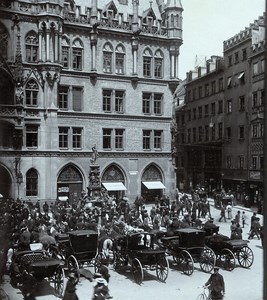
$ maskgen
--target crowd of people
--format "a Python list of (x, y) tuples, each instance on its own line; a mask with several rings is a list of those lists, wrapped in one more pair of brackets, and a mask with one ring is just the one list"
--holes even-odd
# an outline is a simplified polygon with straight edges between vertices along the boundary
[[(141, 196), (136, 198), (133, 204), (130, 204), (128, 198), (124, 197), (118, 199), (105, 193), (97, 197), (90, 197), (83, 193), (78, 202), (72, 204), (67, 201), (46, 202), (42, 203), (38, 201), (35, 203), (25, 201), (9, 199), (2, 199), (1, 204), (1, 220), (0, 218), (2, 259), (1, 260), (1, 280), (4, 273), (6, 273), (12, 261), (12, 255), (15, 245), (19, 249), (29, 249), (30, 243), (39, 242), (43, 244), (44, 248), (48, 248), (52, 244), (57, 245), (57, 238), (59, 234), (65, 234), (72, 230), (94, 229), (100, 234), (109, 232), (109, 228), (120, 225), (125, 228), (147, 230), (159, 230), (165, 227), (167, 234), (172, 235), (177, 228), (184, 228), (194, 226), (203, 226), (204, 219), (209, 221), (204, 225), (208, 227), (213, 225), (213, 220), (207, 195), (203, 189), (193, 191), (191, 195), (183, 193), (177, 195), (176, 199), (171, 200), (165, 196), (156, 199), (155, 203), (149, 211), (146, 208), (145, 201)], [(231, 219), (231, 238), (236, 239), (242, 239), (242, 228), (246, 224), (247, 218), (244, 212), (241, 214), (239, 210), (236, 215), (232, 219), (232, 210), (222, 205), (221, 213), (219, 221), (226, 221), (226, 212), (227, 214), (227, 219)], [(254, 213), (251, 223), (251, 228), (249, 238), (253, 238), (256, 235), (259, 239), (263, 236), (258, 216)], [(109, 251), (112, 245), (109, 245)]]

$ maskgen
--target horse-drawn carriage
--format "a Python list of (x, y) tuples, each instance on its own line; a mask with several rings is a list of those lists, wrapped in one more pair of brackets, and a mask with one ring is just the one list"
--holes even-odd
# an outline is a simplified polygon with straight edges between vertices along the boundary
[[(84, 267), (93, 267), (96, 273), (101, 265), (101, 261), (98, 254), (98, 235), (97, 231), (93, 230), (75, 230), (77, 231), (72, 231), (66, 234), (62, 234), (58, 236), (58, 251), (57, 256), (61, 258), (64, 262), (68, 270), (68, 272), (74, 274), (77, 283), (81, 274), (84, 273)], [(88, 274), (90, 278), (90, 273), (88, 270)]]
[(235, 268), (236, 264), (236, 258), (242, 268), (249, 268), (253, 264), (254, 258), (253, 251), (247, 246), (250, 241), (245, 240), (231, 239), (224, 235), (218, 234), (207, 236), (205, 242), (207, 246), (211, 248), (215, 252), (217, 259), (217, 265), (219, 265), (226, 270), (231, 271)]
[(117, 236), (114, 240), (114, 269), (118, 271), (124, 266), (131, 265), (133, 277), (136, 283), (141, 284), (144, 278), (144, 270), (151, 271), (156, 271), (156, 275), (158, 280), (162, 282), (165, 282), (168, 276), (169, 266), (167, 258), (166, 260), (165, 250), (160, 249), (155, 243), (156, 236), (151, 231), (151, 233), (140, 231)]
[(65, 280), (64, 270), (62, 267), (60, 260), (53, 258), (51, 253), (47, 251), (43, 250), (41, 242), (36, 244), (31, 244), (29, 250), (19, 250), (15, 251), (12, 257), (12, 261), (10, 267), (10, 279), (12, 286), (16, 287), (20, 284), (23, 295), (30, 294), (34, 291), (36, 285), (42, 281), (47, 278), (54, 286), (56, 296), (62, 297), (64, 290), (64, 278)]
[(159, 242), (162, 248), (166, 250), (167, 254), (172, 256), (175, 263), (177, 263), (178, 267), (184, 274), (189, 275), (193, 274), (194, 268), (194, 263), (199, 263), (201, 270), (208, 273), (212, 271), (215, 265), (216, 261), (216, 257), (212, 249), (205, 246), (205, 236), (206, 234), (204, 230), (193, 228), (182, 228), (176, 230), (173, 236), (162, 236)]

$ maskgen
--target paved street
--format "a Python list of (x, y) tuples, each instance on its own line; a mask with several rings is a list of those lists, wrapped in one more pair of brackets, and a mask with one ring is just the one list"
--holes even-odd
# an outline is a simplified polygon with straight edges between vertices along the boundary
[[(114, 300), (134, 300), (138, 299), (155, 300), (161, 300), (167, 297), (169, 299), (181, 299), (190, 300), (196, 299), (197, 295), (202, 291), (200, 287), (207, 281), (210, 275), (200, 271), (199, 265), (195, 263), (195, 269), (193, 274), (189, 277), (183, 274), (173, 267), (171, 257), (169, 257), (170, 266), (169, 275), (165, 284), (158, 282), (154, 272), (145, 273), (144, 283), (140, 286), (135, 283), (132, 278), (131, 269), (127, 268), (119, 274), (114, 271), (111, 265), (110, 270), (111, 278), (109, 287)], [(249, 300), (262, 300), (263, 270), (263, 251), (260, 240), (255, 238), (248, 243), (254, 254), (254, 262), (251, 269), (242, 269), (239, 265), (231, 272), (220, 270), (220, 273), (224, 276), (226, 288), (225, 300), (232, 300), (236, 299)], [(77, 286), (77, 292), (79, 299), (91, 299), (93, 291), (93, 284), (84, 278), (82, 278)], [(53, 296), (53, 290), (47, 282), (43, 282), (36, 291), (36, 299), (41, 300), (52, 300), (57, 298)], [(230, 220), (227, 220), (227, 223), (222, 222), (218, 222), (220, 211), (212, 207), (211, 211), (216, 223), (220, 226), (220, 234), (230, 235)], [(17, 289), (13, 289), (8, 282), (4, 286), (5, 291), (8, 293), (10, 300), (18, 300), (23, 299), (21, 292)], [(247, 239), (248, 235), (249, 225), (247, 225), (243, 231), (243, 239)], [(248, 223), (250, 223), (251, 211), (246, 210), (246, 214), (248, 218)], [(237, 210), (243, 208), (235, 207), (233, 210), (233, 217)]]

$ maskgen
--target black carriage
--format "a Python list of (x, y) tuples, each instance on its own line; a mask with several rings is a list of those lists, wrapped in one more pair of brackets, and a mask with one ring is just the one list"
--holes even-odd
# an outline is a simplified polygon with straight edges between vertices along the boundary
[[(77, 284), (81, 273), (86, 273), (84, 271), (84, 267), (93, 267), (95, 272), (100, 268), (101, 262), (98, 258), (98, 233), (94, 230), (75, 230), (77, 231), (72, 231), (67, 234), (62, 234), (58, 236), (59, 249), (57, 255), (62, 258), (65, 263), (65, 267), (67, 267), (69, 273), (71, 273), (75, 276)], [(90, 271), (87, 271), (87, 272), (90, 277)]]
[(249, 241), (245, 240), (239, 240), (231, 239), (224, 235), (218, 234), (214, 235), (208, 236), (207, 235), (205, 244), (215, 252), (217, 260), (217, 264), (226, 270), (231, 271), (235, 268), (236, 264), (236, 259), (241, 267), (246, 268), (250, 268), (253, 263), (254, 259), (254, 255), (252, 249), (248, 245)]
[(205, 246), (205, 236), (206, 234), (204, 230), (197, 229), (193, 228), (183, 228), (175, 230), (174, 236), (165, 236), (160, 239), (160, 243), (162, 247), (166, 250), (167, 254), (172, 256), (174, 261), (182, 272), (187, 275), (192, 275), (194, 271), (194, 263), (199, 263), (201, 270), (207, 273), (211, 272), (214, 267), (216, 262), (216, 258), (215, 254), (212, 249)]
[(61, 297), (63, 296), (65, 280), (65, 275), (64, 270), (62, 267), (62, 262), (58, 259), (52, 258), (51, 253), (42, 249), (42, 244), (32, 244), (31, 247), (32, 250), (19, 250), (14, 253), (12, 258), (12, 262), (10, 266), (10, 281), (12, 286), (15, 287), (21, 286), (22, 292), (24, 294), (31, 294), (34, 290), (36, 285), (45, 279), (48, 279), (50, 283), (54, 286), (56, 296)]
[(141, 284), (144, 278), (144, 270), (151, 271), (156, 271), (156, 275), (158, 280), (162, 282), (165, 282), (168, 276), (169, 268), (168, 260), (166, 259), (166, 255), (164, 250), (160, 249), (155, 243), (155, 236), (153, 233), (143, 232), (135, 232), (124, 235), (117, 236), (114, 242), (114, 268), (117, 272), (124, 266), (131, 265), (133, 277), (137, 284)]

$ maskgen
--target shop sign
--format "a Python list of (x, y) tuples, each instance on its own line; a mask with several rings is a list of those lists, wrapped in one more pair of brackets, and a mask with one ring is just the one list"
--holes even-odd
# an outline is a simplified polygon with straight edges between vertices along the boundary
[(250, 174), (250, 178), (255, 180), (259, 180), (261, 177), (261, 172), (259, 171), (251, 171)]
[(68, 193), (69, 191), (69, 187), (59, 187), (58, 189), (58, 193)]

